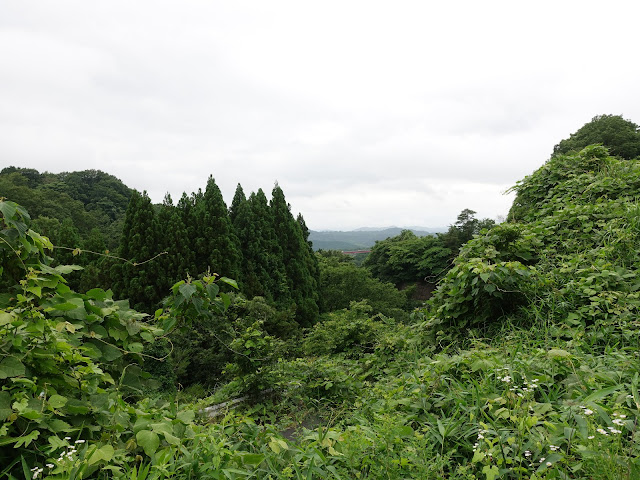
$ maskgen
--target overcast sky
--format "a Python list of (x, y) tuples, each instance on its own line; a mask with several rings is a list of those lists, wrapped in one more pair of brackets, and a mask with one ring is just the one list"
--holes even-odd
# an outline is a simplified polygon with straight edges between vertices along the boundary
[(261, 187), (268, 195), (277, 180), (295, 212), (302, 212), (310, 229), (349, 229), (367, 226), (447, 226), (466, 207), (477, 211), (480, 218), (507, 214), (512, 198), (502, 192), (547, 161), (554, 145), (600, 113), (620, 114), (640, 124), (639, 2), (539, 1), (292, 1), (43, 1), (3, 0), (0, 4), (0, 167), (12, 165), (53, 172), (100, 168), (160, 202), (167, 191), (177, 200), (183, 191), (202, 189), (212, 174), (229, 203), (239, 181), (247, 194)]

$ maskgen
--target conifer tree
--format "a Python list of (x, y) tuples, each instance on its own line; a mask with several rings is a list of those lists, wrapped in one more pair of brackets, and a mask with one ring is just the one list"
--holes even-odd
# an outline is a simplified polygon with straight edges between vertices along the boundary
[(195, 237), (195, 263), (199, 273), (203, 273), (210, 269), (211, 273), (216, 273), (220, 275), (238, 279), (240, 271), (241, 253), (238, 246), (238, 240), (233, 230), (226, 205), (221, 193), (212, 176), (210, 176), (204, 194), (200, 193), (195, 196), (194, 209), (196, 228)]
[(247, 262), (252, 265), (258, 281), (265, 291), (264, 295), (267, 299), (271, 299), (281, 306), (288, 306), (291, 302), (291, 292), (288, 284), (282, 249), (278, 241), (271, 210), (267, 198), (262, 189), (258, 189), (256, 193), (252, 193), (248, 200), (248, 208), (252, 227), (250, 233), (254, 238), (249, 240), (247, 250)]
[(235, 224), (235, 220), (237, 216), (242, 205), (246, 204), (247, 199), (241, 186), (240, 183), (238, 183), (231, 205), (229, 208), (229, 217), (232, 223)]
[(178, 208), (174, 206), (170, 195), (167, 193), (158, 213), (158, 220), (160, 231), (160, 250), (168, 253), (161, 257), (158, 262), (161, 272), (161, 276), (165, 281), (162, 287), (166, 292), (177, 281), (186, 278), (187, 274), (195, 274), (194, 256), (191, 247), (186, 226)]
[[(152, 203), (146, 192), (140, 193), (134, 191), (126, 212), (119, 255), (132, 263), (118, 264), (112, 271), (113, 275), (117, 278), (114, 287), (119, 297), (129, 298), (131, 304), (134, 309), (151, 313), (156, 309), (165, 292), (162, 287), (163, 281), (159, 276), (158, 261), (148, 261), (160, 253), (159, 234), (157, 221)], [(133, 265), (137, 262), (146, 262), (139, 265)]]
[(318, 292), (317, 265), (314, 270), (314, 259), (308, 243), (304, 240), (304, 235), (300, 225), (294, 218), (286, 201), (283, 190), (276, 184), (272, 192), (270, 208), (279, 245), (282, 250), (282, 256), (286, 271), (288, 287), (291, 293), (291, 298), (296, 308), (296, 320), (303, 326), (311, 325), (316, 319), (318, 314)]

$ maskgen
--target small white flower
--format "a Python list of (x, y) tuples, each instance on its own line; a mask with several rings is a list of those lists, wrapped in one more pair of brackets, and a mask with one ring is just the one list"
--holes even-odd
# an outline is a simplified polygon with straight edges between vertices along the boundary
[(618, 416), (623, 419), (627, 417), (625, 414), (619, 414)]
[(69, 436), (63, 438), (66, 440), (71, 440), (71, 437), (67, 437)]
[(50, 463), (49, 463), (45, 465), (49, 468), (54, 468), (55, 465)]
[(611, 422), (613, 423), (619, 426), (620, 426), (624, 425), (624, 421), (621, 419), (615, 419)]
[(533, 454), (531, 452), (527, 450), (527, 451), (524, 452), (525, 457), (529, 457)]
[(614, 428), (615, 427), (608, 427), (611, 433), (615, 434), (619, 434), (623, 432), (622, 431)]
[(596, 437), (592, 435), (590, 435), (589, 437), (588, 435), (588, 439), (593, 439)]
[(591, 409), (585, 408), (583, 412), (586, 415), (592, 415), (594, 413)]
[(553, 451), (557, 451), (559, 448), (559, 447), (554, 445), (550, 445), (550, 449)]
[(545, 461), (545, 457), (542, 457), (539, 462), (539, 463), (543, 463)]
[(552, 463), (550, 462), (546, 462), (546, 466), (548, 467), (552, 466)]
[(506, 383), (510, 383), (512, 381), (512, 377), (508, 375), (507, 375), (501, 379), (502, 381)]
[(606, 435), (608, 435), (608, 432), (605, 430), (601, 428), (597, 428), (596, 431), (601, 434)]
[(75, 442), (76, 444), (80, 444), (85, 443), (85, 440), (76, 440)]

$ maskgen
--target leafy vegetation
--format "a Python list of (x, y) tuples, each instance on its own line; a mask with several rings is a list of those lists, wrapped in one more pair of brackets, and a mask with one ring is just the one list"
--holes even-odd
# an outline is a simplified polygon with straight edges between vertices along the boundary
[[(261, 191), (246, 198), (239, 187), (228, 217), (242, 251), (267, 252), (265, 263), (257, 264), (248, 277), (245, 263), (238, 268), (247, 287), (270, 296), (246, 298), (233, 280), (203, 271), (152, 294), (165, 297), (152, 315), (138, 312), (107, 289), (93, 288), (81, 294), (69, 287), (66, 277), (78, 268), (53, 262), (51, 240), (35, 232), (27, 211), (13, 202), (1, 201), (0, 262), (2, 273), (0, 316), (0, 474), (9, 478), (96, 479), (384, 478), (519, 479), (634, 479), (640, 477), (640, 322), (640, 258), (636, 249), (640, 233), (640, 161), (612, 157), (605, 147), (596, 145), (555, 157), (515, 186), (516, 197), (507, 222), (491, 228), (465, 210), (445, 236), (418, 238), (407, 232), (379, 244), (375, 265), (391, 275), (415, 275), (430, 262), (438, 263), (450, 242), (469, 237), (427, 304), (408, 317), (400, 308), (407, 297), (334, 251), (298, 258), (291, 252), (311, 252), (303, 218), (293, 219), (283, 196), (276, 189), (270, 207)], [(173, 222), (187, 232), (198, 227), (183, 221), (199, 209), (200, 193), (153, 209), (144, 195), (134, 194), (129, 244), (131, 274), (144, 290), (143, 267), (168, 268), (164, 255), (147, 262), (156, 252), (147, 248), (134, 224), (153, 219), (144, 233)], [(290, 251), (285, 262), (276, 263), (282, 244)], [(264, 270), (279, 280), (273, 290)]]

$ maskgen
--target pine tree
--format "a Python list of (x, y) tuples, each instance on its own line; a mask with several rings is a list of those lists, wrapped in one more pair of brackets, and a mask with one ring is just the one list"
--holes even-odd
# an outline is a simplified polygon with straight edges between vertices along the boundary
[(284, 194), (277, 182), (272, 192), (272, 198), (270, 204), (277, 239), (282, 252), (282, 257), (286, 270), (287, 284), (296, 309), (296, 320), (303, 326), (311, 325), (316, 319), (318, 314), (318, 285), (317, 270), (310, 247), (305, 238), (300, 224), (295, 220), (285, 199)]
[[(165, 282), (159, 275), (158, 260), (148, 261), (160, 253), (159, 233), (157, 221), (152, 203), (146, 192), (140, 193), (134, 191), (126, 212), (119, 255), (132, 263), (119, 264), (112, 268), (112, 273), (117, 279), (114, 287), (118, 296), (129, 299), (131, 304), (134, 309), (150, 313), (155, 310), (165, 293), (163, 287)], [(136, 266), (136, 262), (144, 262)]]
[(198, 272), (202, 273), (209, 270), (213, 273), (238, 279), (240, 271), (241, 253), (238, 246), (238, 240), (233, 230), (226, 205), (220, 191), (213, 178), (210, 175), (204, 195), (199, 192), (195, 197), (194, 208), (195, 222), (197, 229), (195, 233), (195, 261)]
[(187, 274), (195, 274), (195, 266), (193, 253), (185, 224), (178, 208), (174, 206), (170, 195), (167, 193), (158, 213), (158, 220), (160, 231), (160, 249), (168, 253), (160, 258), (158, 263), (161, 270), (161, 277), (165, 280), (163, 288), (167, 293), (169, 288), (176, 282), (182, 279), (186, 278)]
[(238, 184), (231, 205), (229, 208), (229, 217), (233, 225), (234, 224), (237, 216), (242, 205), (246, 205), (247, 200), (243, 190), (239, 182)]

